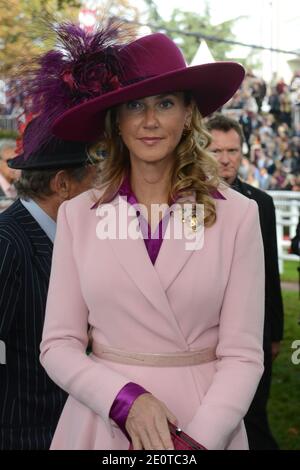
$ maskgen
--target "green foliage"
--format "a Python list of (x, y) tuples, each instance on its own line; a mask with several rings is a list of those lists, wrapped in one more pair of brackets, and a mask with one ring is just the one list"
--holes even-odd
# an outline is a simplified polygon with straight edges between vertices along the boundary
[(259, 52), (255, 49), (249, 49), (250, 51), (246, 58), (241, 58), (235, 57), (235, 60), (243, 65), (246, 69), (250, 71), (261, 70), (263, 65), (257, 54)]
[(21, 66), (29, 62), (37, 54), (46, 50), (49, 46), (45, 40), (45, 21), (48, 17), (53, 20), (72, 19), (77, 19), (81, 1), (77, 0), (70, 1), (64, 0), (0, 0), (0, 63), (1, 77), (9, 77), (18, 75)]
[[(204, 35), (217, 37), (219, 39), (234, 40), (235, 37), (232, 31), (234, 25), (239, 18), (227, 21), (217, 25), (212, 25), (211, 16), (208, 3), (203, 14), (174, 9), (169, 20), (164, 20), (159, 14), (154, 0), (145, 0), (149, 9), (148, 14), (149, 18), (149, 22), (156, 25), (163, 30), (167, 30), (169, 36), (178, 42), (183, 52), (188, 63), (190, 63), (196, 53), (201, 41), (199, 37), (182, 35), (171, 31), (173, 30), (177, 31), (198, 33)], [(233, 46), (226, 43), (207, 40), (208, 46), (216, 60), (226, 60), (226, 54), (232, 50)]]
[[(0, 0), (0, 76), (6, 78), (18, 75), (23, 66), (31, 63), (31, 59), (37, 55), (44, 52), (53, 46), (54, 37), (50, 30), (49, 25), (54, 22), (60, 22), (64, 20), (68, 20), (78, 22), (78, 16), (83, 0)], [(131, 20), (138, 21), (139, 17), (138, 8), (134, 6), (133, 0), (104, 0), (96, 5), (100, 22), (103, 16), (112, 15), (131, 18)]]
[[(219, 25), (212, 26), (209, 12), (202, 16), (199, 15), (192, 12), (185, 12), (175, 9), (169, 22), (168, 23), (167, 27), (173, 29), (179, 29), (184, 32), (196, 32), (204, 35), (217, 37), (222, 39), (233, 40), (234, 36), (232, 32), (232, 27), (235, 20), (228, 21)], [(185, 36), (183, 38), (184, 42), (181, 47), (189, 64), (198, 50), (201, 40), (201, 39), (194, 36)], [(232, 46), (225, 43), (212, 41), (207, 40), (207, 44), (215, 60), (226, 60), (226, 53), (232, 51)], [(171, 33), (174, 39), (176, 39), (176, 33)]]
[(297, 261), (284, 261), (284, 271), (282, 275), (281, 276), (281, 281), (286, 282), (298, 282), (298, 273), (297, 268), (299, 264)]
[(139, 8), (135, 4), (134, 0), (103, 0), (99, 6), (99, 11), (101, 19), (101, 14), (112, 16), (118, 17), (125, 18), (132, 21), (139, 21)]
[(144, 0), (148, 7), (148, 16), (150, 21), (157, 22), (162, 22), (163, 20), (159, 13), (156, 5), (154, 1), (152, 0)]
[(16, 139), (19, 135), (20, 134), (16, 131), (0, 129), (0, 139)]

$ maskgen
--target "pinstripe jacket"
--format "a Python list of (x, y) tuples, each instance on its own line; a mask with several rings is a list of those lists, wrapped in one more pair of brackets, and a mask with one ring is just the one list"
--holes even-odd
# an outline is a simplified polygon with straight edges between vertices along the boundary
[(0, 449), (45, 449), (49, 448), (53, 433), (67, 396), (48, 377), (39, 363), (39, 346), (42, 334), (50, 271), (53, 245), (48, 237), (28, 211), (24, 207), (18, 199), (5, 211), (0, 216), (0, 340), (5, 344), (6, 354), (5, 364), (0, 364)]

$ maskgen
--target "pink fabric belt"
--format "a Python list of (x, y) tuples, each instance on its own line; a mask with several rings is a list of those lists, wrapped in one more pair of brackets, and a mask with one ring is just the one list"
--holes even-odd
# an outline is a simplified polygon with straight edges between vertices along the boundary
[(99, 358), (118, 363), (130, 365), (155, 366), (160, 367), (177, 367), (198, 365), (216, 360), (216, 352), (214, 348), (207, 348), (202, 350), (190, 351), (184, 351), (168, 353), (148, 353), (130, 352), (109, 347), (93, 341), (92, 346), (92, 353)]

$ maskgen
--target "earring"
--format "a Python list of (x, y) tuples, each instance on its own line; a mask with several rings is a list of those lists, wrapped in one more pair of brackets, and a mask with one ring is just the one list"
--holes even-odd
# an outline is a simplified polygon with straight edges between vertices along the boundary
[(191, 124), (190, 122), (186, 122), (183, 129), (183, 135), (188, 135), (191, 130)]

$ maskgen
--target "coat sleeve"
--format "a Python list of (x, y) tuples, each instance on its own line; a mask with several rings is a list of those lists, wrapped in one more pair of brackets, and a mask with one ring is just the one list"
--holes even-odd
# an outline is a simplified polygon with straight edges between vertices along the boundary
[(262, 348), (264, 316), (264, 256), (262, 239), (256, 202), (249, 200), (248, 208), (239, 226), (236, 236), (230, 274), (226, 289), (220, 314), (219, 337), (216, 353), (217, 357), (216, 371), (212, 382), (196, 414), (185, 430), (208, 449), (223, 449), (227, 447), (231, 437), (246, 413), (251, 403), (263, 371), (263, 352)]
[(41, 350), (40, 360), (51, 379), (72, 396), (98, 414), (110, 425), (109, 412), (113, 402), (118, 393), (130, 380), (88, 356), (86, 350), (88, 343), (88, 310), (81, 292), (81, 287), (76, 262), (73, 255), (72, 244), (72, 233), (69, 226), (67, 214), (68, 210), (67, 201), (59, 208), (56, 239), (55, 239), (51, 272)]

